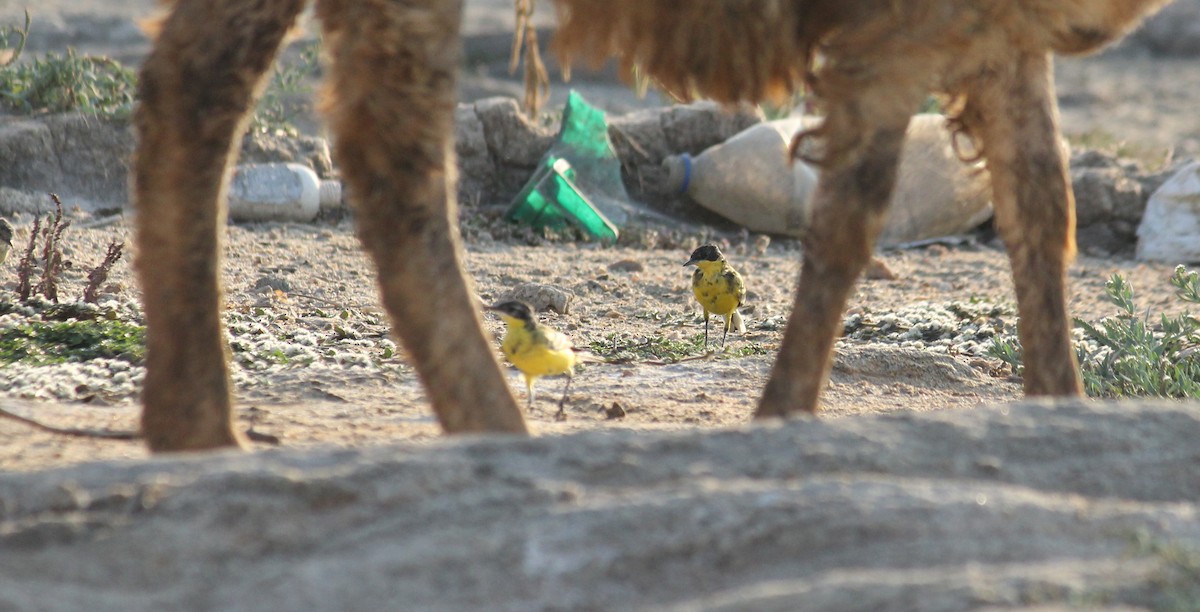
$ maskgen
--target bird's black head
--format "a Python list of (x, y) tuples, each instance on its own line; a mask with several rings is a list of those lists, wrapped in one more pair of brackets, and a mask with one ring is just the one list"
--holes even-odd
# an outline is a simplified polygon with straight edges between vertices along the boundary
[(725, 260), (724, 256), (717, 246), (712, 244), (708, 244), (698, 248), (692, 253), (691, 258), (683, 265), (685, 266), (694, 264), (701, 261), (708, 261), (712, 262)]
[(534, 311), (531, 305), (521, 301), (512, 300), (503, 302), (485, 308), (487, 310), (496, 312), (505, 317), (529, 323), (535, 322)]

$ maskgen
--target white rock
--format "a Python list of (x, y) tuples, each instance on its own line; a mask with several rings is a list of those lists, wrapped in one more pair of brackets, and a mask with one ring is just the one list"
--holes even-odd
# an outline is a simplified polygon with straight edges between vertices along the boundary
[(1200, 261), (1200, 162), (1192, 162), (1181, 169), (1151, 195), (1137, 231), (1138, 239), (1135, 257), (1140, 260), (1173, 263), (1186, 263)]

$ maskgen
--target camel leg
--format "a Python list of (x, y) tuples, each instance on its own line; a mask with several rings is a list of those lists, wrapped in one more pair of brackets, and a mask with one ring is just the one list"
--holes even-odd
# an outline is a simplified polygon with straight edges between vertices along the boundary
[(967, 127), (981, 138), (993, 186), (996, 225), (1010, 256), (1019, 312), (1019, 333), (1023, 348), (1025, 394), (1031, 395), (1081, 396), (1082, 384), (1070, 338), (1071, 324), (1066, 305), (1066, 267), (1074, 253), (1074, 203), (1064, 154), (1060, 143), (1050, 57), (1042, 54), (1028, 54), (1018, 57), (1007, 72), (980, 82), (968, 95)]
[(842, 98), (831, 97), (826, 122), (825, 150), (848, 152), (829, 161), (814, 196), (812, 223), (805, 236), (801, 274), (793, 308), (776, 361), (754, 417), (759, 418), (784, 416), (797, 412), (817, 412), (820, 393), (828, 377), (833, 343), (841, 331), (842, 311), (859, 274), (869, 260), (894, 188), (898, 161), (911, 111), (918, 102), (906, 103), (893, 91), (878, 90), (854, 92), (852, 97)]
[(333, 63), (325, 104), (335, 139), (335, 152), (356, 209), (358, 234), (377, 267), (383, 302), (400, 340), (411, 355), (442, 427), (448, 432), (495, 431), (525, 433), (525, 423), (494, 356), (461, 264), (454, 190), (456, 176), (452, 141), (456, 67), (460, 56), (458, 34), (462, 6), (460, 0), (416, 0), (400, 3), (366, 0), (320, 0), (316, 9), (326, 31), (326, 45)]
[(220, 305), (219, 264), (220, 233), (224, 224), (223, 195), (226, 168), (257, 90), (286, 33), (302, 9), (302, 0), (249, 3), (242, 0), (181, 0), (163, 24), (162, 31), (141, 72), (135, 123), (139, 142), (134, 160), (133, 183), (136, 211), (137, 271), (144, 297), (147, 332), (147, 368), (143, 397), (142, 432), (151, 451), (179, 451), (239, 445), (231, 424), (230, 390)]

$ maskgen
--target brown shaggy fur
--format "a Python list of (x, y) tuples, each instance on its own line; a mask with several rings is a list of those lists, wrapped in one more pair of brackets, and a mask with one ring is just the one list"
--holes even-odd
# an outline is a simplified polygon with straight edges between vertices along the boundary
[[(452, 195), (455, 167), (451, 138), (461, 4), (453, 1), (321, 0), (317, 5), (333, 67), (326, 107), (336, 137), (335, 154), (356, 205), (358, 231), (377, 268), (384, 302), (399, 338), (411, 355), (440, 423), (447, 432), (496, 431), (525, 433), (525, 424), (489, 344), (461, 266)], [(151, 450), (186, 450), (235, 445), (217, 273), (226, 173), (245, 117), (282, 40), (305, 5), (304, 0), (180, 0), (164, 23), (141, 73), (141, 104), (136, 117), (139, 142), (134, 169), (138, 246), (137, 267), (144, 293), (148, 348), (142, 429)]]
[(1020, 316), (1019, 330), (1025, 355), (1025, 392), (1030, 395), (1080, 395), (1083, 389), (1070, 342), (1064, 269), (1074, 254), (1074, 204), (1059, 136), (1050, 54), (1090, 52), (1122, 36), (1167, 0), (739, 0), (681, 3), (658, 0), (560, 0), (558, 4), (561, 27), (555, 41), (566, 60), (579, 55), (595, 60), (619, 54), (627, 71), (636, 65), (676, 94), (708, 96), (724, 102), (753, 101), (805, 82), (822, 102), (826, 116), (823, 126), (792, 141), (815, 135), (822, 145), (823, 176), (815, 195), (812, 225), (807, 235), (799, 288), (781, 350), (756, 413), (759, 417), (816, 411), (831, 362), (830, 355), (848, 293), (868, 259), (893, 190), (898, 156), (910, 116), (930, 91), (948, 95), (953, 111), (952, 126), (974, 140), (991, 173), (997, 227), (1009, 250)]
[[(562, 55), (599, 61), (616, 54), (628, 70), (635, 65), (680, 96), (704, 95), (725, 102), (761, 100), (807, 84), (823, 103), (827, 120), (812, 135), (822, 143), (823, 179), (817, 191), (794, 311), (757, 416), (815, 412), (830, 364), (830, 352), (848, 293), (869, 256), (894, 185), (897, 158), (909, 118), (929, 91), (949, 94), (956, 128), (975, 140), (991, 171), (998, 228), (1009, 248), (1020, 312), (1028, 394), (1078, 395), (1082, 388), (1069, 341), (1064, 268), (1073, 254), (1073, 202), (1059, 141), (1050, 54), (1088, 52), (1118, 38), (1167, 0), (656, 0), (555, 0), (563, 26), (555, 40)], [(326, 30), (333, 75), (327, 104), (339, 163), (355, 199), (360, 235), (378, 269), (384, 304), (430, 395), (434, 409), (446, 431), (526, 431), (487, 342), (459, 263), (453, 204), (454, 159), (449, 147), (461, 1), (317, 0), (317, 13)], [(218, 254), (225, 178), (245, 116), (285, 34), (305, 5), (303, 0), (179, 0), (142, 71), (142, 101), (136, 120), (140, 142), (134, 170), (139, 272), (145, 295), (149, 343), (143, 428), (152, 450), (181, 450), (233, 445), (226, 352), (221, 329)]]

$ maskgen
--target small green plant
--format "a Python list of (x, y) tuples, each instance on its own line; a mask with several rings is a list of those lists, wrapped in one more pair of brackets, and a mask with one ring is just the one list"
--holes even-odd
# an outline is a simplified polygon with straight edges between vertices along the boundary
[(0, 363), (22, 362), (31, 365), (42, 365), (69, 362), (82, 362), (100, 358), (118, 359), (137, 365), (144, 361), (145, 347), (145, 330), (143, 326), (118, 320), (96, 319), (97, 320), (41, 321), (30, 321), (0, 332)]
[[(13, 64), (18, 60), (24, 49), (32, 21), (29, 11), (27, 8), (24, 12), (25, 23), (23, 28), (12, 26), (0, 27), (0, 68), (4, 68)], [(14, 46), (10, 41), (13, 36), (17, 36), (17, 41)]]
[(320, 46), (316, 41), (301, 46), (299, 60), (291, 63), (279, 62), (276, 67), (251, 119), (250, 129), (260, 133), (270, 133), (280, 131), (293, 135), (298, 131), (292, 123), (298, 114), (294, 104), (294, 98), (301, 96), (310, 97), (311, 92), (306, 80), (316, 74), (319, 68)]
[(773, 354), (771, 350), (760, 343), (756, 342), (747, 342), (734, 345), (731, 344), (724, 354), (733, 357), (744, 357)]
[[(1156, 324), (1152, 323), (1149, 313), (1138, 314), (1132, 289), (1120, 274), (1114, 274), (1105, 285), (1107, 299), (1119, 308), (1119, 313), (1094, 324), (1076, 319), (1075, 324), (1082, 333), (1082, 341), (1075, 343), (1086, 393), (1093, 397), (1139, 397), (1194, 398), (1200, 396), (1200, 321), (1186, 312), (1176, 317), (1161, 316)], [(1189, 303), (1200, 303), (1200, 275), (1178, 265), (1170, 281), (1180, 299)], [(1022, 368), (1020, 348), (1016, 340), (997, 339), (989, 351), (990, 355), (1010, 364), (1019, 375)]]
[(704, 334), (699, 333), (683, 340), (672, 340), (660, 335), (645, 337), (634, 337), (627, 334), (610, 333), (605, 335), (603, 339), (591, 342), (588, 347), (591, 352), (611, 363), (635, 362), (651, 360), (670, 363), (677, 362), (685, 358), (704, 354)]
[(126, 116), (131, 111), (135, 97), (136, 81), (134, 72), (111, 58), (79, 55), (71, 48), (64, 55), (51, 53), (30, 63), (10, 65), (0, 69), (0, 103), (15, 111), (28, 114), (79, 111), (101, 116)]

